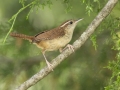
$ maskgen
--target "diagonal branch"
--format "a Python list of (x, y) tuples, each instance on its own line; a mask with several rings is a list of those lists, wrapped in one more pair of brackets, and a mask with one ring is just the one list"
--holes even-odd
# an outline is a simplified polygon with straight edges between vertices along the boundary
[[(73, 44), (74, 49), (76, 50), (81, 47), (90, 36), (95, 30), (107, 15), (109, 15), (111, 11), (114, 7), (118, 1), (119, 0), (108, 0), (107, 4), (104, 6), (104, 7), (92, 22), (88, 27), (84, 33), (83, 31), (83, 33)], [(44, 67), (44, 68), (34, 75), (29, 79), (22, 84), (14, 90), (25, 90), (27, 89), (38, 82), (39, 81), (46, 76), (52, 71), (47, 68), (49, 67)], [(72, 50), (68, 50), (68, 49), (66, 50), (54, 59), (51, 63), (53, 65), (53, 69), (59, 64), (66, 58), (71, 54), (73, 53)]]

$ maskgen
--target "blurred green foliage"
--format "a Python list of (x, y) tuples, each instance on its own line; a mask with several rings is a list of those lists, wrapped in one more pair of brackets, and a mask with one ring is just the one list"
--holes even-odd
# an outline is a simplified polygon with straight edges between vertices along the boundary
[[(10, 37), (8, 31), (16, 32), (25, 34), (30, 35), (34, 35), (42, 31), (51, 29), (59, 25), (66, 20), (71, 19), (75, 19), (84, 18), (84, 20), (79, 23), (76, 28), (71, 43), (75, 41), (85, 29), (107, 2), (107, 0), (102, 1), (98, 0), (60, 0), (62, 1), (56, 0), (18, 0), (20, 1), (14, 0), (4, 0), (4, 2), (0, 0), (0, 44), (0, 62), (1, 60), (0, 67), (0, 90), (12, 90), (19, 85), (28, 79), (46, 65), (43, 57), (39, 49), (35, 46), (27, 41)], [(120, 16), (120, 3), (118, 3), (109, 16), (104, 20), (91, 37), (82, 47), (69, 57), (63, 62), (50, 74), (42, 80), (27, 90), (104, 90), (104, 86), (106, 90), (119, 90), (120, 86), (119, 84), (120, 78), (119, 74), (120, 68), (119, 70), (120, 54), (119, 50), (120, 44), (119, 45)], [(57, 51), (51, 52), (45, 53), (49, 61), (56, 57), (60, 53)], [(7, 33), (8, 35), (4, 44), (2, 43)], [(11, 20), (11, 22), (7, 21)]]

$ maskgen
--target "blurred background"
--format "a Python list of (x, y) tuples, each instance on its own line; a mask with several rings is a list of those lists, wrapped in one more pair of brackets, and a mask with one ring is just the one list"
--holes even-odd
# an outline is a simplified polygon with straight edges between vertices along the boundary
[[(111, 13), (101, 24), (90, 38), (81, 48), (71, 55), (64, 61), (51, 73), (40, 81), (35, 85), (29, 88), (28, 90), (104, 90), (104, 87), (109, 84), (109, 80), (111, 76), (111, 71), (104, 67), (108, 66), (109, 61), (115, 60), (117, 51), (113, 47), (115, 46), (113, 36), (115, 33), (119, 31), (120, 21), (120, 2), (115, 7)], [(4, 44), (2, 44), (4, 39), (10, 28), (13, 22), (8, 22), (12, 16), (18, 12), (23, 6), (28, 4), (35, 0), (0, 0), (0, 90), (12, 90), (28, 79), (33, 75), (42, 69), (46, 64), (41, 52), (37, 47), (30, 42), (9, 36)], [(38, 8), (38, 6), (34, 6), (27, 8), (20, 13), (16, 19), (12, 32), (22, 33), (28, 35), (34, 35), (45, 30), (49, 30), (58, 26), (68, 19), (74, 19), (85, 18), (76, 26), (72, 40), (70, 43), (71, 44), (84, 32), (87, 27), (107, 2), (108, 0), (99, 1), (97, 0), (59, 0), (37, 0), (40, 4)], [(54, 51), (52, 52), (47, 52), (46, 55), (47, 59), (50, 61), (59, 55), (59, 51)], [(25, 2), (22, 5), (21, 2)], [(28, 20), (27, 18), (28, 15)]]

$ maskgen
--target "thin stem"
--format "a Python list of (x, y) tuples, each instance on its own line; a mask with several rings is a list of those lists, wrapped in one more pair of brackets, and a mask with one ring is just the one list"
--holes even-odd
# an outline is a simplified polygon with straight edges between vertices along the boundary
[(35, 3), (33, 2), (29, 4), (19, 10), (9, 21), (9, 22), (13, 20), (12, 25), (10, 28), (3, 41), (3, 45), (4, 44), (8, 36), (12, 30), (15, 23), (16, 19), (18, 15), (18, 14), (31, 5)]
[(3, 41), (3, 45), (4, 44), (8, 36), (12, 30), (17, 17), (17, 15), (14, 19), (11, 27), (4, 39)]

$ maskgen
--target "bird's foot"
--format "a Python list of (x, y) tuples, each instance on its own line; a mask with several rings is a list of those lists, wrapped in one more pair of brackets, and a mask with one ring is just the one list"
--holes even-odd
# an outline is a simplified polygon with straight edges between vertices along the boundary
[(49, 69), (53, 71), (53, 65), (47, 61), (46, 62), (46, 63)]
[(74, 53), (74, 47), (72, 45), (68, 44), (64, 49), (59, 48), (61, 49), (59, 49), (60, 53), (61, 53), (67, 49), (67, 47), (70, 51), (71, 48)]
[(72, 45), (68, 44), (66, 47), (70, 50), (71, 49), (74, 53), (74, 47)]

